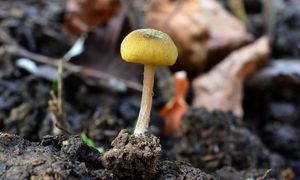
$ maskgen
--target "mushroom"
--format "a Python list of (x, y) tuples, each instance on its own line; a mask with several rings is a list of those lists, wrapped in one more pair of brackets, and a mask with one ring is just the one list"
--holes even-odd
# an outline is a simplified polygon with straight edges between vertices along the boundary
[(155, 70), (155, 66), (170, 66), (174, 64), (178, 56), (178, 52), (176, 47), (172, 39), (166, 33), (153, 29), (138, 29), (128, 34), (124, 39), (121, 44), (121, 56), (125, 61), (130, 62), (144, 64), (144, 76), (142, 97), (140, 110), (136, 126), (135, 125), (134, 135), (143, 135), (148, 129), (150, 118), (150, 113), (152, 104), (153, 88)]

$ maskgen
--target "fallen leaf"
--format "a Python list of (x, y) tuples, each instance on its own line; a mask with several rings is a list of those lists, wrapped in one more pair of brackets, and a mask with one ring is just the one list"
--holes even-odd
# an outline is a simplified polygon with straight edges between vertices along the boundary
[(164, 132), (167, 134), (171, 134), (176, 132), (179, 127), (180, 122), (182, 115), (186, 112), (188, 108), (188, 104), (185, 101), (185, 94), (188, 88), (189, 84), (189, 82), (185, 71), (180, 71), (174, 74), (175, 88), (175, 94), (173, 98), (163, 107), (162, 107), (160, 111), (160, 115), (164, 118), (165, 122), (165, 128)]
[(187, 0), (183, 1), (179, 0), (153, 0), (149, 5), (146, 15), (148, 26), (159, 29), (168, 33), (174, 40), (179, 50), (179, 58), (175, 65), (175, 70), (186, 70), (188, 73), (193, 75), (198, 74), (204, 69), (221, 60), (233, 50), (238, 48), (247, 43), (252, 37), (247, 33), (246, 28), (240, 20), (233, 16), (228, 12), (215, 0)]
[(204, 16), (206, 20), (209, 33), (208, 48), (208, 53), (207, 60), (208, 66), (213, 65), (220, 61), (224, 58), (232, 51), (244, 45), (252, 39), (251, 35), (247, 33), (245, 25), (239, 19), (232, 15), (226, 10), (215, 0), (198, 0), (203, 8), (204, 10), (202, 16)]
[(150, 3), (148, 8), (146, 14), (147, 23), (149, 27), (154, 28), (160, 29), (169, 34), (173, 38), (175, 43), (178, 48), (179, 52), (179, 58), (174, 66), (175, 70), (181, 69), (187, 70), (187, 72), (200, 72), (204, 65), (207, 54), (207, 48), (208, 32), (206, 19), (203, 15), (203, 9), (199, 3), (195, 0), (178, 1), (164, 0), (155, 0)]
[(258, 40), (252, 44), (251, 44), (233, 52), (227, 57), (219, 64), (212, 69), (209, 73), (202, 75), (195, 79), (192, 84), (195, 96), (193, 102), (193, 106), (198, 107), (204, 107), (209, 110), (213, 110), (232, 111), (236, 116), (241, 117), (243, 116), (243, 111), (241, 105), (242, 98), (243, 94), (243, 83), (246, 77), (257, 69), (262, 62), (264, 62), (269, 54), (270, 48), (269, 50), (268, 39), (265, 37), (263, 37)]
[(116, 16), (115, 16), (105, 25), (95, 28), (88, 33), (85, 41), (83, 51), (80, 55), (72, 57), (70, 60), (71, 63), (109, 74), (114, 77), (139, 84), (141, 84), (140, 79), (141, 75), (143, 71), (143, 66), (138, 64), (128, 63), (122, 60), (119, 52), (120, 46), (122, 39), (132, 30), (129, 26), (128, 20), (123, 10)]
[(82, 32), (86, 32), (87, 31), (92, 27), (94, 27), (100, 24), (102, 24), (108, 21), (115, 13), (119, 11), (120, 7), (120, 1), (118, 0), (68, 0), (66, 8), (65, 23), (65, 25), (69, 31), (76, 35), (80, 35)]
[[(215, 0), (205, 1), (207, 0), (154, 0), (150, 2), (143, 0), (134, 0), (135, 4), (139, 4), (139, 8), (145, 9), (146, 23), (148, 27), (159, 29), (167, 33), (174, 39), (179, 51), (179, 58), (174, 67), (172, 67), (174, 71), (185, 69), (191, 76), (196, 75), (222, 59), (233, 50), (240, 47), (249, 41), (250, 35), (247, 33), (243, 23), (229, 13)], [(90, 28), (108, 21), (115, 14), (120, 11), (121, 1), (115, 0), (69, 0), (67, 6), (67, 11), (65, 20), (65, 24), (68, 29), (77, 35), (90, 29)]]

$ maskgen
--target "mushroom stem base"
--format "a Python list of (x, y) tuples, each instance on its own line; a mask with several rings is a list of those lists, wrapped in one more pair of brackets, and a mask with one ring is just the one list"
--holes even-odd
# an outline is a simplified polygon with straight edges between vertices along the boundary
[(144, 68), (144, 73), (143, 90), (142, 95), (141, 106), (137, 122), (134, 133), (136, 135), (140, 134), (144, 134), (148, 130), (150, 118), (150, 114), (152, 105), (153, 87), (154, 81), (155, 67), (151, 65), (145, 65)]

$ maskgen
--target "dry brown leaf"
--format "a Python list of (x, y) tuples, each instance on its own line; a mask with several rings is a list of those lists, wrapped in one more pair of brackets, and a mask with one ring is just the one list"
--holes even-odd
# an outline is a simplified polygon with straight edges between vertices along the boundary
[(89, 28), (96, 26), (96, 25), (104, 23), (108, 21), (120, 8), (120, 1), (118, 0), (68, 0), (66, 10), (65, 21), (65, 25), (69, 31), (76, 35), (80, 35), (83, 32), (85, 32), (89, 30)]
[(208, 39), (208, 34), (207, 23), (203, 14), (203, 9), (200, 5), (196, 0), (175, 1), (169, 0), (154, 0), (149, 6), (149, 8), (146, 14), (148, 26), (154, 28), (160, 29), (169, 34), (174, 40), (178, 48), (179, 52), (179, 58), (175, 66), (176, 69), (184, 69), (189, 72), (198, 72), (202, 69), (207, 53), (207, 48), (206, 43)]
[(184, 69), (193, 74), (197, 74), (209, 64), (209, 65), (213, 64), (222, 59), (233, 50), (243, 45), (249, 41), (250, 37), (245, 28), (243, 23), (229, 13), (215, 0), (187, 0), (183, 1), (179, 0), (154, 0), (149, 6), (146, 17), (148, 25), (155, 28), (160, 29), (171, 35), (179, 49), (179, 59), (175, 65), (176, 69)]
[(185, 71), (180, 71), (174, 74), (175, 88), (175, 94), (174, 96), (160, 111), (161, 116), (164, 118), (165, 122), (165, 130), (164, 130), (166, 134), (171, 134), (176, 132), (179, 126), (182, 115), (186, 112), (188, 108), (188, 104), (185, 101), (185, 94), (189, 85), (189, 82)]
[[(207, 65), (211, 65), (225, 57), (228, 53), (246, 43), (250, 39), (243, 24), (238, 19), (231, 15), (215, 0), (184, 0), (154, 0), (150, 2), (143, 0), (134, 0), (146, 6), (140, 8), (146, 8), (146, 20), (149, 27), (157, 28), (166, 32), (173, 38), (179, 50), (179, 59), (173, 69), (176, 70), (187, 70), (188, 74), (195, 75), (202, 71)], [(91, 27), (108, 21), (116, 12), (120, 10), (120, 0), (68, 0), (65, 25), (72, 32), (76, 34), (87, 31)]]
[(248, 42), (252, 37), (247, 33), (245, 25), (237, 18), (224, 9), (216, 0), (199, 0), (200, 3), (204, 10), (202, 16), (204, 16), (207, 22), (207, 26), (209, 31), (208, 51), (209, 49), (207, 60), (209, 61), (208, 64), (213, 64), (221, 60), (232, 51), (240, 47)]
[(193, 102), (193, 106), (198, 107), (204, 107), (210, 110), (215, 110), (232, 111), (237, 117), (242, 117), (243, 113), (242, 109), (241, 104), (243, 93), (243, 83), (246, 77), (251, 73), (257, 69), (260, 64), (264, 61), (269, 54), (270, 48), (269, 50), (268, 40), (266, 37), (262, 37), (254, 43), (240, 49), (232, 53), (225, 59), (208, 73), (199, 77), (192, 82), (193, 89), (195, 94), (195, 98)]
[(120, 49), (120, 45), (122, 40), (132, 29), (128, 26), (128, 19), (127, 19), (124, 11), (121, 11), (118, 15), (114, 16), (108, 23), (100, 27), (95, 28), (89, 32), (85, 41), (84, 46), (84, 51), (79, 55), (71, 58), (70, 62), (75, 64), (109, 74), (120, 79), (140, 84), (140, 75), (143, 71), (143, 66), (140, 64), (128, 63), (122, 60), (119, 53)]

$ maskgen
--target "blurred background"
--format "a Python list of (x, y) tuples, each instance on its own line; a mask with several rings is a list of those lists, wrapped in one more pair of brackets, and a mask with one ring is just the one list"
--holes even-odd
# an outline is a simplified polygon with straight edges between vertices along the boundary
[(105, 151), (121, 129), (132, 131), (139, 111), (141, 97), (143, 66), (122, 61), (119, 50), (122, 39), (133, 30), (141, 28), (152, 28), (160, 30), (170, 35), (178, 48), (179, 56), (175, 66), (157, 68), (154, 95), (154, 102), (151, 117), (151, 132), (160, 137), (164, 152), (163, 158), (174, 160), (184, 160), (205, 171), (212, 172), (227, 166), (240, 170), (272, 168), (272, 173), (283, 179), (300, 179), (300, 44), (300, 0), (50, 0), (0, 0), (0, 131), (19, 135), (29, 140), (39, 142), (44, 135), (57, 134), (63, 131), (82, 135), (83, 139), (90, 138), (101, 151)]

